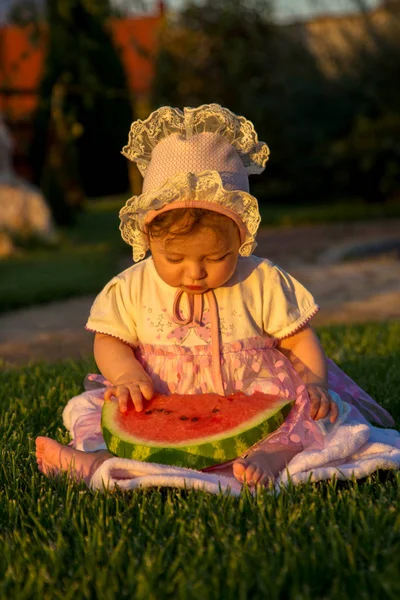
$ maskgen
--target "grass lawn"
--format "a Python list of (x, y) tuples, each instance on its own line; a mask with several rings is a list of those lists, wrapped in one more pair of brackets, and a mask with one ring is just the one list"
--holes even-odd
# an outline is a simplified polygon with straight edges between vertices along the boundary
[[(0, 430), (0, 598), (37, 599), (163, 599), (313, 599), (396, 599), (400, 597), (400, 473), (377, 474), (358, 482), (309, 484), (284, 492), (277, 497), (260, 492), (254, 497), (245, 492), (238, 498), (180, 490), (157, 490), (100, 494), (88, 491), (83, 485), (69, 482), (65, 476), (50, 480), (37, 471), (33, 453), (35, 436), (45, 433), (65, 443), (69, 441), (61, 423), (61, 412), (67, 400), (81, 391), (82, 377), (95, 366), (89, 361), (40, 364), (21, 369), (2, 367), (0, 392), (1, 411)], [(400, 426), (400, 322), (381, 325), (324, 328), (319, 331), (325, 350), (342, 368), (391, 412)]]
[(262, 223), (279, 227), (285, 226), (308, 225), (323, 223), (333, 223), (380, 219), (393, 218), (400, 218), (400, 203), (396, 202), (385, 204), (367, 204), (361, 201), (354, 199), (350, 199), (346, 202), (340, 202), (332, 204), (322, 204), (310, 206), (302, 205), (289, 206), (287, 205), (274, 205), (273, 207), (267, 202), (260, 202), (260, 212), (262, 219)]
[[(88, 203), (84, 211), (80, 214), (74, 227), (61, 233), (61, 240), (57, 247), (47, 249), (33, 248), (25, 249), (16, 257), (0, 260), (0, 313), (30, 305), (49, 302), (86, 294), (96, 294), (111, 277), (119, 272), (119, 262), (122, 255), (131, 256), (131, 250), (120, 237), (118, 213), (128, 195), (102, 199)], [(303, 206), (278, 206), (271, 209), (268, 203), (259, 202), (263, 222), (271, 226), (282, 226), (381, 218), (400, 217), (400, 204), (387, 205), (366, 205), (362, 203), (351, 202), (326, 206), (311, 207)]]
[(0, 260), (0, 312), (81, 295), (98, 293), (102, 287), (113, 276), (119, 272), (118, 264), (123, 252), (129, 255), (130, 250), (120, 236), (118, 213), (126, 198), (117, 197), (106, 201), (88, 204), (85, 209), (77, 218), (76, 224), (70, 229), (61, 232), (59, 245), (50, 248), (36, 247), (24, 249), (16, 257)]

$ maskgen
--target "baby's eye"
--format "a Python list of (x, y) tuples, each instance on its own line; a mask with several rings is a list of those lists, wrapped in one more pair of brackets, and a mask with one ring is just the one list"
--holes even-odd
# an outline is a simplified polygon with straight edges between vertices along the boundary
[(226, 258), (227, 258), (228, 255), (225, 255), (217, 259), (207, 259), (211, 262), (221, 262)]
[(174, 260), (166, 257), (166, 261), (170, 263), (176, 264), (181, 263), (183, 259), (176, 259)]

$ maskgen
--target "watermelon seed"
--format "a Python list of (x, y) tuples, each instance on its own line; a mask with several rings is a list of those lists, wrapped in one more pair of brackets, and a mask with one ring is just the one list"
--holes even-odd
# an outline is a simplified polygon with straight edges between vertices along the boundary
[(199, 417), (192, 417), (191, 420), (193, 422), (195, 422), (199, 420)]
[(186, 416), (181, 416), (179, 417), (181, 421), (182, 419), (183, 421), (188, 420), (188, 417)]
[(164, 409), (163, 408), (159, 408), (155, 410), (157, 411), (156, 412), (160, 413), (164, 412)]
[(219, 411), (219, 409), (217, 408), (215, 408), (211, 411), (214, 413), (218, 413)]
[(152, 414), (152, 410), (147, 410), (146, 409), (145, 414), (148, 415)]

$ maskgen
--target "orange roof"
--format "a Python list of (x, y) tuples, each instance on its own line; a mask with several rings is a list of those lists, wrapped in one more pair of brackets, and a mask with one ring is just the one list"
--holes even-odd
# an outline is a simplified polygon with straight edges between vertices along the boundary
[(155, 17), (135, 18), (123, 20), (117, 20), (115, 19), (110, 22), (112, 36), (115, 44), (121, 51), (121, 59), (124, 65), (130, 89), (137, 94), (146, 94), (150, 89), (154, 73), (154, 59), (158, 42), (157, 40), (161, 25), (162, 20), (159, 15)]
[[(10, 25), (0, 29), (0, 87), (9, 89), (24, 90), (36, 90), (40, 82), (44, 52), (44, 31), (36, 41), (33, 37), (33, 31), (31, 27), (24, 28)], [(0, 95), (0, 110), (14, 114), (22, 115), (31, 113), (36, 106), (37, 100), (34, 95), (13, 95), (8, 96)]]
[[(29, 118), (36, 107), (38, 99), (36, 94), (41, 79), (46, 48), (46, 27), (43, 23), (40, 29), (40, 33), (35, 40), (33, 26), (22, 28), (11, 24), (0, 28), (0, 88), (19, 91), (19, 94), (0, 94), (0, 111), (10, 118)], [(115, 19), (110, 20), (110, 33), (121, 53), (121, 59), (126, 71), (128, 84), (133, 93), (139, 95), (144, 95), (149, 92), (154, 72), (154, 58), (157, 46), (157, 39), (162, 21), (162, 15), (119, 20)]]

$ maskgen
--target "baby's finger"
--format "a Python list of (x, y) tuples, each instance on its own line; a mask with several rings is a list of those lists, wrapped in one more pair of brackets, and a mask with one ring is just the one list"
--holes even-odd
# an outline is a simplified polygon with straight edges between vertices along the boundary
[(138, 385), (134, 385), (129, 387), (130, 394), (134, 407), (136, 411), (141, 412), (143, 409), (143, 399), (142, 394)]
[(312, 419), (315, 419), (317, 414), (320, 406), (320, 398), (315, 397), (310, 395), (310, 401), (311, 399), (310, 408), (310, 415)]
[(150, 400), (153, 398), (154, 394), (154, 389), (152, 383), (148, 382), (140, 382), (139, 384), (140, 390), (143, 396), (146, 400)]
[[(331, 395), (327, 391), (323, 393), (322, 398), (321, 406), (323, 406), (318, 415), (318, 419), (326, 417), (330, 412), (329, 420), (333, 423), (336, 421), (339, 413), (339, 409), (336, 403), (332, 399)], [(320, 416), (321, 413), (324, 416)]]
[(328, 399), (324, 396), (322, 396), (316, 416), (314, 418), (315, 420), (319, 420), (325, 418), (329, 413), (330, 407), (330, 403)]
[(106, 388), (104, 392), (104, 396), (103, 397), (104, 401), (110, 401), (112, 397), (116, 397), (116, 388), (115, 386), (111, 386), (107, 388)]
[(119, 389), (118, 397), (119, 409), (122, 413), (127, 411), (130, 394), (130, 390), (126, 387), (124, 387)]
[(331, 411), (330, 421), (331, 423), (335, 423), (339, 415), (339, 408), (337, 404), (337, 403), (332, 400), (331, 402), (330, 413)]

